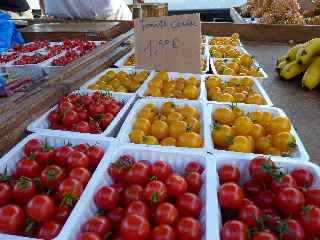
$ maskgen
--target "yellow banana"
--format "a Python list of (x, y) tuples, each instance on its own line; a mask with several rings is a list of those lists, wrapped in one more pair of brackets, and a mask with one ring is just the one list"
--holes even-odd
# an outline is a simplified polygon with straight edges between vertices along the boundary
[(299, 44), (297, 45), (296, 45), (290, 49), (288, 51), (286, 57), (287, 62), (291, 62), (295, 60), (296, 60), (297, 53), (299, 49), (303, 46), (303, 44)]
[(285, 60), (281, 62), (277, 65), (276, 70), (279, 74), (281, 71), (281, 70), (289, 63)]
[(281, 57), (280, 55), (277, 59), (276, 64), (278, 67), (280, 63), (284, 61), (286, 61), (287, 55), (283, 55)]
[(300, 74), (306, 70), (308, 66), (309, 65), (300, 65), (297, 60), (294, 61), (284, 66), (280, 73), (280, 76), (287, 80), (292, 78)]
[(314, 89), (320, 82), (320, 57), (317, 57), (309, 67), (305, 73), (302, 80), (302, 86), (310, 90)]
[(309, 62), (311, 58), (317, 54), (320, 50), (320, 38), (315, 38), (311, 40), (307, 42), (306, 42), (300, 50), (298, 50), (296, 59), (297, 59), (299, 64), (302, 65), (303, 65)]

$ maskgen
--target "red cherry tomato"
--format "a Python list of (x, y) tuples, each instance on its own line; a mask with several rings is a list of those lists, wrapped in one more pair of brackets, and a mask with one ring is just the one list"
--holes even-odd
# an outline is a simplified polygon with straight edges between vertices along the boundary
[(239, 183), (240, 177), (240, 173), (239, 169), (235, 166), (230, 164), (224, 164), (218, 171), (219, 179), (221, 184), (229, 182)]
[(36, 153), (41, 151), (43, 146), (43, 142), (42, 144), (41, 140), (37, 139), (33, 139), (29, 140), (25, 145), (24, 148), (24, 152), (26, 156), (30, 156), (32, 154), (36, 154)]
[(64, 225), (64, 224), (67, 220), (71, 212), (71, 209), (69, 207), (65, 206), (61, 206), (57, 208), (56, 211), (55, 215), (54, 220), (58, 222), (62, 225)]
[(181, 194), (185, 193), (187, 191), (188, 187), (186, 180), (182, 177), (176, 174), (172, 174), (166, 179), (167, 192), (169, 196), (177, 197)]
[(83, 186), (86, 186), (89, 181), (91, 177), (91, 175), (90, 171), (83, 167), (76, 167), (75, 169), (74, 167), (70, 173), (70, 177), (76, 179), (80, 182), (81, 182)]
[(103, 240), (103, 238), (100, 238), (97, 234), (91, 233), (81, 233), (79, 236), (78, 240)]
[(297, 219), (299, 222), (303, 227), (305, 231), (308, 236), (319, 236), (320, 234), (320, 208), (314, 207), (316, 206), (310, 206), (311, 205), (304, 207), (304, 208), (300, 213), (300, 214)]
[(121, 164), (113, 163), (108, 166), (107, 171), (110, 176), (114, 182), (123, 181), (125, 178), (127, 173), (127, 169), (123, 166)]
[(185, 179), (188, 185), (188, 192), (194, 193), (197, 194), (199, 193), (202, 187), (203, 183), (204, 182), (202, 177), (199, 173), (195, 172), (190, 172), (192, 173), (186, 173)]
[(70, 170), (77, 167), (81, 167), (88, 168), (89, 166), (89, 159), (84, 153), (76, 151), (74, 151), (68, 156), (67, 163)]
[(299, 187), (309, 187), (313, 184), (314, 180), (314, 177), (310, 170), (309, 170), (305, 168), (295, 168), (291, 173), (292, 177), (294, 178), (296, 182)]
[(174, 240), (176, 239), (174, 231), (171, 226), (165, 225), (159, 225), (152, 230), (150, 240)]
[(58, 112), (53, 111), (49, 113), (48, 118), (49, 122), (54, 123), (55, 123), (59, 122), (61, 118), (60, 117)]
[(185, 166), (185, 171), (186, 173), (195, 172), (199, 173), (201, 175), (203, 173), (204, 169), (204, 167), (199, 163), (195, 161), (191, 161), (193, 162), (188, 163), (186, 167)]
[(297, 187), (296, 181), (295, 180), (291, 175), (287, 174), (279, 179), (273, 179), (271, 183), (271, 188), (274, 193), (276, 193), (280, 192), (281, 189), (288, 187), (293, 187), (293, 188)]
[(31, 199), (28, 203), (26, 207), (26, 212), (29, 217), (33, 220), (35, 221), (42, 222), (50, 220), (54, 215), (55, 213), (56, 207), (53, 200), (49, 197), (45, 195), (37, 195)]
[(87, 144), (80, 144), (74, 147), (75, 152), (76, 151), (82, 152), (86, 154), (90, 146)]
[(253, 201), (247, 198), (244, 198), (242, 204), (242, 206), (245, 206), (250, 204), (254, 204)]
[(263, 209), (262, 211), (265, 227), (266, 225), (266, 228), (273, 232), (276, 231), (278, 224), (281, 219), (280, 216), (274, 209), (270, 208), (268, 209)]
[(54, 221), (50, 221), (43, 224), (42, 225), (39, 230), (37, 236), (37, 238), (41, 239), (50, 240), (54, 238), (59, 234), (61, 229), (61, 225), (58, 222)]
[(67, 160), (69, 156), (74, 150), (72, 147), (67, 146), (63, 146), (56, 149), (55, 150), (55, 161), (57, 164), (58, 165), (62, 167), (66, 167), (67, 165)]
[(120, 224), (125, 215), (125, 210), (123, 208), (119, 207), (112, 209), (107, 215), (107, 216), (110, 220), (112, 225), (114, 228), (119, 227)]
[(16, 203), (23, 205), (25, 204), (32, 198), (37, 194), (37, 190), (34, 183), (33, 183), (31, 179), (24, 177), (20, 177), (18, 181), (15, 184), (13, 188), (13, 196), (15, 199)]
[(82, 227), (82, 232), (89, 232), (94, 233), (103, 238), (109, 233), (111, 232), (111, 223), (109, 219), (103, 216), (95, 216), (87, 221)]
[(313, 205), (317, 207), (320, 207), (320, 188), (309, 188), (311, 189), (307, 189), (304, 193), (305, 199), (307, 204), (309, 205)]
[(157, 180), (162, 181), (164, 182), (172, 173), (172, 169), (170, 165), (166, 162), (165, 161), (157, 160), (151, 167), (151, 175), (156, 177)]
[(11, 201), (12, 195), (12, 190), (10, 186), (11, 185), (9, 185), (5, 183), (0, 183), (0, 207), (7, 204)]
[(294, 216), (300, 212), (305, 203), (305, 200), (303, 195), (302, 192), (295, 188), (285, 188), (281, 190), (277, 196), (276, 201), (277, 206), (280, 212), (284, 214), (286, 216)]
[(145, 240), (149, 238), (150, 234), (150, 225), (148, 221), (148, 220), (143, 217), (136, 215), (128, 215), (122, 220), (121, 225), (121, 236), (126, 240)]
[(253, 240), (277, 240), (277, 237), (271, 233), (269, 232), (263, 231), (261, 231), (257, 233), (253, 238)]
[(285, 229), (283, 233), (280, 234), (282, 240), (304, 240), (306, 239), (306, 235), (303, 228), (300, 224), (300, 223), (295, 220), (291, 219), (287, 219), (289, 220), (285, 220), (280, 226), (280, 229)]
[(25, 218), (23, 210), (18, 206), (16, 205), (10, 204), (12, 205), (6, 205), (0, 208), (0, 232), (6, 234), (16, 234), (20, 233), (24, 226), (24, 222)]
[(138, 200), (142, 200), (143, 198), (143, 189), (141, 186), (137, 185), (132, 185), (128, 187), (121, 193), (121, 201), (124, 206), (128, 205), (130, 202)]
[(36, 161), (27, 159), (23, 159), (19, 161), (16, 167), (16, 172), (18, 176), (22, 176), (30, 178), (36, 178), (40, 176), (40, 170), (41, 172), (40, 166)]
[(239, 220), (246, 224), (250, 227), (255, 227), (257, 224), (259, 220), (261, 220), (263, 215), (260, 209), (256, 206), (252, 204), (248, 204), (240, 208), (239, 215)]
[(242, 188), (240, 188), (237, 184), (233, 183), (226, 183), (219, 187), (218, 195), (219, 201), (222, 206), (226, 208), (233, 209), (239, 209), (242, 205), (243, 200), (244, 198), (244, 194)]
[(178, 211), (176, 207), (170, 203), (161, 203), (161, 204), (157, 206), (155, 212), (154, 217), (156, 224), (160, 225), (161, 224), (171, 225), (173, 226), (177, 220), (178, 218)]
[(62, 122), (65, 127), (72, 127), (72, 125), (76, 124), (81, 120), (77, 112), (73, 110), (69, 110), (69, 111), (64, 112), (64, 114), (62, 118)]
[(95, 195), (94, 199), (95, 203), (99, 209), (106, 210), (111, 210), (117, 207), (119, 200), (119, 195), (117, 191), (114, 188), (105, 186), (105, 187), (100, 188), (98, 192)]
[[(75, 126), (75, 130), (76, 132), (85, 133), (90, 133), (90, 126), (88, 122), (84, 121), (82, 121), (78, 122)], [(82, 119), (80, 115), (79, 117)]]
[(62, 182), (65, 177), (65, 173), (64, 172), (59, 166), (55, 165), (51, 165), (42, 170), (40, 177), (41, 184), (50, 189), (55, 190), (59, 187), (60, 183)]
[(250, 161), (249, 168), (249, 172), (251, 177), (256, 180), (262, 182), (270, 182), (272, 178), (271, 172), (272, 174), (276, 169), (275, 163), (271, 160), (266, 157), (260, 156), (261, 157), (257, 157)]
[(59, 110), (63, 113), (67, 111), (69, 111), (73, 109), (74, 109), (74, 105), (70, 102), (68, 100), (61, 102), (59, 105)]
[(147, 219), (149, 219), (150, 213), (150, 211), (148, 207), (144, 202), (140, 201), (133, 201), (126, 207), (125, 214), (128, 215), (138, 215), (143, 217)]
[(111, 123), (113, 121), (114, 117), (111, 113), (107, 113), (105, 114), (104, 114), (102, 118), (99, 120), (99, 124), (102, 128), (103, 129), (107, 129), (107, 128)]
[(90, 166), (93, 170), (94, 169), (98, 166), (104, 155), (104, 149), (102, 147), (98, 146), (92, 146), (88, 149), (87, 154), (88, 158), (89, 156), (90, 162)]
[(270, 191), (266, 190), (259, 193), (258, 194), (255, 198), (256, 204), (262, 209), (273, 208), (275, 205), (276, 197), (274, 193)]
[(106, 112), (112, 114), (114, 116), (115, 116), (120, 112), (121, 108), (122, 107), (117, 104), (118, 103), (111, 102), (110, 104), (106, 105)]
[(129, 185), (138, 185), (145, 186), (149, 179), (150, 173), (150, 167), (140, 162), (136, 162), (127, 173), (126, 177), (126, 181), (127, 181)]
[(203, 205), (201, 199), (196, 195), (192, 193), (186, 193), (179, 195), (179, 197), (177, 199), (176, 206), (179, 212), (180, 216), (188, 216), (196, 218), (198, 218), (200, 215), (202, 208)]
[(41, 166), (44, 167), (50, 164), (54, 159), (54, 157), (55, 153), (53, 149), (49, 148), (48, 149), (44, 149), (41, 151), (37, 152), (36, 156), (35, 157), (36, 162)]
[(93, 103), (89, 105), (89, 112), (90, 116), (96, 118), (94, 117), (98, 117), (100, 114), (104, 114), (106, 112), (105, 107), (102, 103)]
[(221, 232), (221, 240), (247, 240), (248, 238), (248, 229), (247, 225), (246, 225), (240, 221), (236, 220), (232, 220), (227, 222), (223, 225)]
[(201, 240), (203, 235), (203, 230), (202, 226), (198, 221), (191, 217), (184, 217), (179, 219), (175, 227), (176, 236), (178, 240)]
[(244, 183), (243, 188), (246, 194), (247, 195), (252, 198), (255, 198), (260, 192), (265, 190), (263, 185), (259, 182), (251, 179)]
[(83, 187), (81, 183), (76, 179), (72, 178), (67, 178), (62, 182), (58, 188), (57, 195), (60, 200), (63, 200), (67, 195), (70, 199), (70, 197), (74, 200), (75, 200), (79, 199), (83, 191)]
[(159, 181), (155, 180), (156, 181), (152, 181), (147, 184), (143, 192), (143, 198), (146, 203), (150, 205), (152, 205), (164, 202), (166, 200), (167, 196), (167, 189), (164, 183), (163, 183)]
[(124, 182), (117, 182), (111, 185), (111, 187), (112, 187), (120, 194), (124, 191), (126, 187), (126, 183)]

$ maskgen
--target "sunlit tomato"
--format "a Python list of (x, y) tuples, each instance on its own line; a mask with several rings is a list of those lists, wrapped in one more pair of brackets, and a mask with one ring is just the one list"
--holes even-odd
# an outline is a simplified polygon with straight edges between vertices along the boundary
[(253, 240), (277, 240), (277, 237), (273, 234), (269, 232), (265, 231), (262, 231), (258, 232), (255, 236), (254, 234)]
[(82, 232), (89, 232), (94, 233), (103, 238), (109, 233), (111, 232), (111, 223), (109, 219), (103, 216), (95, 216), (87, 221), (82, 227)]
[(55, 150), (55, 161), (57, 164), (58, 165), (62, 167), (66, 167), (67, 165), (67, 160), (69, 156), (74, 150), (72, 147), (68, 146), (63, 146), (56, 149)]
[(105, 187), (100, 188), (98, 192), (95, 195), (94, 199), (95, 203), (99, 209), (106, 210), (111, 210), (115, 208), (118, 204), (119, 200), (119, 195), (117, 191), (114, 188), (105, 186)]
[(145, 240), (149, 238), (150, 234), (150, 225), (148, 221), (148, 220), (143, 217), (136, 215), (128, 215), (122, 220), (121, 225), (121, 235), (124, 239), (129, 240)]
[(5, 183), (0, 183), (0, 207), (7, 204), (11, 201), (12, 195), (12, 190), (10, 186), (11, 185), (9, 185)]
[(53, 190), (56, 190), (65, 177), (65, 173), (64, 172), (59, 166), (55, 165), (51, 165), (42, 170), (40, 177), (41, 184), (42, 184), (46, 187)]
[(161, 160), (157, 161), (151, 166), (151, 175), (156, 177), (157, 180), (164, 181), (171, 175), (172, 171), (172, 169), (170, 165), (164, 161), (159, 161)]
[(199, 193), (202, 187), (203, 183), (204, 182), (202, 177), (199, 173), (195, 172), (190, 172), (192, 173), (186, 173), (185, 179), (187, 183), (188, 187), (188, 192), (194, 193), (197, 194)]
[(40, 170), (41, 170), (40, 166), (36, 161), (27, 159), (23, 159), (19, 161), (16, 167), (16, 173), (17, 175), (22, 177), (22, 176), (30, 178), (35, 178), (40, 176)]
[(98, 166), (100, 162), (104, 155), (104, 149), (102, 147), (98, 146), (91, 146), (86, 153), (89, 158), (90, 161), (89, 162), (91, 168), (94, 169)]
[(186, 192), (188, 187), (186, 180), (182, 177), (176, 174), (173, 174), (169, 176), (166, 181), (167, 191), (168, 195), (171, 196), (177, 197), (181, 194), (182, 194)]
[(220, 183), (224, 183), (231, 182), (238, 183), (240, 179), (240, 173), (239, 169), (235, 166), (230, 164), (226, 164), (219, 168), (218, 172)]
[(102, 240), (102, 238), (100, 238), (97, 234), (91, 233), (81, 233), (79, 236), (78, 240)]
[(281, 190), (278, 194), (276, 199), (276, 203), (279, 210), (281, 212), (286, 216), (293, 216), (299, 213), (299, 212), (304, 205), (305, 203), (305, 199), (302, 192), (295, 188), (288, 187)]
[(192, 217), (197, 218), (199, 217), (203, 206), (202, 201), (198, 196), (192, 193), (186, 193), (179, 195), (177, 199), (176, 206), (179, 212), (180, 216), (188, 216)]
[(72, 178), (67, 178), (59, 185), (57, 193), (58, 198), (61, 200), (68, 196), (68, 198), (72, 198), (73, 200), (74, 201), (79, 199), (83, 191), (83, 186), (79, 180)]
[(135, 184), (143, 186), (148, 182), (150, 174), (150, 167), (140, 162), (136, 162), (127, 173), (126, 177), (126, 181), (127, 181), (129, 185), (135, 185)]
[(41, 151), (43, 147), (43, 143), (38, 139), (33, 139), (29, 140), (25, 145), (24, 148), (24, 152), (26, 156), (31, 156), (29, 155), (34, 154)]
[(165, 201), (167, 197), (167, 188), (164, 183), (163, 183), (160, 181), (154, 180), (156, 181), (152, 181), (147, 184), (143, 192), (143, 198), (146, 203), (150, 205), (155, 205), (153, 204), (161, 203)]
[(198, 221), (191, 217), (184, 217), (179, 219), (175, 227), (176, 236), (178, 240), (198, 240), (202, 239), (203, 231), (202, 225)]
[(163, 224), (171, 225), (173, 226), (178, 218), (178, 211), (175, 206), (170, 203), (162, 203), (156, 207), (155, 213), (154, 215), (155, 221), (158, 225)]
[(143, 198), (143, 189), (141, 186), (137, 185), (132, 185), (128, 187), (121, 193), (121, 201), (124, 206), (128, 205), (129, 203), (133, 201), (142, 200)]
[(21, 205), (25, 204), (32, 198), (37, 194), (37, 190), (35, 185), (32, 181), (31, 179), (24, 177), (20, 177), (18, 181), (14, 184), (13, 189), (13, 196), (15, 199), (16, 203), (17, 203)]
[(266, 190), (259, 192), (255, 197), (255, 201), (256, 203), (261, 209), (272, 208), (275, 206), (276, 197), (274, 193), (273, 192), (268, 190)]
[(170, 226), (166, 225), (159, 225), (152, 230), (150, 240), (175, 240), (175, 233), (173, 229)]
[(91, 175), (90, 171), (83, 167), (75, 167), (77, 168), (73, 168), (70, 173), (70, 177), (76, 179), (81, 182), (84, 187), (86, 186), (89, 181), (91, 177)]
[(281, 189), (288, 187), (293, 187), (293, 188), (297, 187), (296, 181), (295, 180), (291, 175), (287, 174), (285, 175), (279, 179), (273, 179), (271, 184), (271, 188), (274, 193), (278, 193)]
[(133, 201), (126, 207), (125, 212), (126, 215), (138, 215), (144, 217), (144, 218), (149, 219), (150, 213), (150, 211), (148, 207), (144, 202), (140, 201)]
[(255, 158), (250, 161), (249, 168), (250, 176), (254, 179), (258, 181), (265, 182), (270, 182), (272, 178), (271, 174), (273, 173), (276, 168), (275, 165), (275, 163), (271, 160), (265, 157), (260, 156)]
[(48, 221), (49, 220), (54, 216), (56, 208), (54, 201), (49, 197), (45, 195), (37, 195), (31, 199), (28, 203), (26, 207), (26, 212), (27, 214), (32, 220), (40, 222)]
[(61, 225), (58, 222), (54, 221), (51, 221), (43, 223), (39, 230), (37, 234), (37, 238), (41, 239), (50, 240), (56, 237), (59, 233), (61, 229)]
[(314, 177), (312, 173), (308, 169), (304, 168), (296, 168), (291, 172), (291, 176), (295, 179), (296, 182), (299, 187), (308, 187), (312, 185), (314, 181)]
[(58, 222), (62, 225), (66, 222), (71, 212), (71, 209), (69, 207), (65, 206), (61, 206), (57, 208), (56, 211), (55, 215), (54, 220)]
[(240, 208), (239, 215), (239, 220), (246, 224), (250, 227), (255, 227), (257, 224), (260, 219), (261, 221), (261, 219), (263, 215), (260, 209), (256, 206), (252, 204), (248, 204)]
[(198, 174), (202, 174), (204, 170), (204, 168), (199, 162), (193, 161), (189, 163), (188, 163), (186, 167), (185, 168), (185, 172), (188, 173), (193, 172), (197, 172)]
[(244, 194), (242, 188), (237, 185), (238, 184), (232, 183), (226, 183), (219, 187), (218, 195), (219, 201), (222, 206), (226, 208), (233, 209), (238, 209), (242, 206), (242, 202), (244, 198)]
[(297, 219), (299, 222), (303, 227), (305, 231), (308, 236), (319, 236), (320, 234), (320, 209), (314, 206), (309, 206), (311, 205), (304, 207)]
[(221, 236), (221, 240), (236, 240), (234, 239), (241, 240), (247, 240), (248, 232), (248, 226), (243, 223), (237, 220), (232, 220), (225, 223), (222, 228), (220, 236)]
[(306, 235), (303, 228), (300, 224), (300, 223), (295, 220), (291, 219), (287, 219), (289, 220), (285, 220), (279, 227), (285, 227), (282, 229), (285, 229), (283, 233), (280, 234), (281, 238), (285, 240), (304, 240), (306, 239)]
[(11, 204), (12, 205), (6, 205), (0, 208), (0, 232), (6, 234), (17, 234), (23, 229), (25, 216), (23, 211), (19, 206)]

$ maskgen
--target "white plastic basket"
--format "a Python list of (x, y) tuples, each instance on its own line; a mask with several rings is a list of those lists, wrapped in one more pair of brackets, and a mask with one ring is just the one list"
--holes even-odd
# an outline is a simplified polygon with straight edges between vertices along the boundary
[[(199, 82), (199, 91), (200, 89), (199, 95), (197, 100), (203, 101), (201, 100), (205, 99), (203, 98), (204, 94), (203, 90), (201, 87), (201, 74), (182, 73), (174, 72), (168, 72), (169, 78), (170, 80), (174, 80), (178, 78), (178, 77), (182, 77), (186, 79), (187, 79), (192, 76), (195, 76), (196, 78)], [(152, 72), (149, 77), (147, 81), (142, 85), (138, 93), (141, 97), (145, 97), (149, 98), (151, 96), (145, 96), (146, 91), (147, 93), (149, 83), (152, 81), (155, 76), (156, 76), (157, 72)], [(163, 97), (151, 97), (154, 98), (158, 99), (163, 99)]]
[[(264, 76), (260, 77), (255, 77), (258, 79), (261, 81), (262, 81), (267, 78), (268, 78), (268, 76), (266, 72), (264, 70), (256, 60), (255, 61), (254, 59), (252, 67), (253, 65), (255, 68), (259, 68), (260, 73)], [(218, 73), (215, 67), (214, 63), (218, 58), (211, 58), (210, 57), (210, 62), (213, 74), (220, 76), (231, 76), (229, 75), (224, 75), (218, 74)], [(227, 61), (228, 62), (233, 60), (230, 58), (219, 58), (220, 59)], [(251, 77), (253, 76), (248, 76)]]
[(210, 63), (209, 65), (210, 59), (208, 55), (206, 56), (201, 56), (201, 57), (205, 62), (205, 70), (201, 71), (203, 73), (201, 74), (206, 74), (210, 69)]
[[(86, 136), (82, 134), (77, 134), (75, 133), (66, 135), (62, 135), (55, 133), (35, 133), (28, 136), (20, 142), (12, 149), (5, 155), (0, 159), (0, 172), (4, 172), (7, 168), (8, 174), (14, 173), (17, 164), (23, 157), (24, 146), (29, 140), (34, 139), (38, 139), (44, 141), (46, 140), (50, 146), (55, 147), (59, 147), (69, 143), (73, 145), (77, 145), (83, 143), (87, 143), (91, 145), (98, 144), (105, 150), (105, 154), (101, 162), (105, 162), (107, 157), (111, 154), (113, 150), (112, 146), (116, 143), (116, 139), (102, 137), (96, 136)], [(64, 240), (69, 239), (66, 234), (70, 232), (70, 228), (69, 225), (77, 219), (76, 216), (78, 214), (79, 208), (77, 207), (83, 200), (85, 193), (88, 189), (88, 187), (86, 187), (78, 202), (75, 207), (72, 211), (68, 219), (62, 228), (58, 236), (53, 239), (58, 240)], [(0, 239), (5, 240), (33, 240), (37, 238), (29, 238), (17, 236), (12, 235), (0, 234)], [(93, 175), (90, 180), (87, 186), (88, 186), (95, 181)]]
[[(143, 69), (129, 68), (110, 68), (106, 70), (105, 70), (84, 84), (80, 89), (88, 89), (88, 87), (92, 84), (96, 83), (98, 80), (108, 72), (111, 71), (113, 71), (117, 73), (121, 71), (123, 71), (130, 74), (135, 73), (139, 73), (143, 71), (148, 71), (149, 73), (149, 75), (144, 82), (137, 90), (135, 93), (127, 93), (130, 94), (136, 94), (141, 91), (140, 90), (145, 82), (146, 82), (150, 79), (153, 74), (153, 71)], [(112, 90), (111, 93), (114, 93)]]
[[(210, 130), (210, 124), (205, 124), (209, 116), (207, 113), (205, 105), (200, 101), (181, 100), (175, 99), (171, 99), (149, 98), (145, 98), (139, 100), (135, 103), (126, 120), (122, 126), (118, 135), (119, 142), (134, 144), (130, 142), (129, 135), (132, 130), (133, 125), (136, 119), (137, 114), (146, 104), (150, 103), (154, 103), (159, 109), (164, 103), (169, 101), (174, 103), (176, 106), (190, 105), (194, 107), (199, 111), (200, 117), (201, 128), (200, 132), (200, 136), (203, 138), (204, 144), (203, 148), (184, 148), (180, 147), (168, 146), (154, 145), (153, 147), (168, 149), (191, 149), (195, 151), (206, 150), (210, 149), (211, 140), (206, 137)], [(150, 145), (140, 144), (140, 146), (146, 146), (150, 147)]]
[[(117, 93), (113, 93), (112, 96), (115, 99), (119, 101), (123, 101), (124, 105), (121, 110), (116, 116), (111, 123), (105, 130), (105, 131), (100, 134), (84, 134), (87, 135), (94, 135), (98, 136), (101, 135), (105, 136), (110, 137), (116, 136), (128, 112), (133, 104), (135, 100), (136, 96), (131, 94)], [(56, 132), (60, 134), (65, 134), (74, 133), (70, 131), (55, 130), (49, 129), (49, 124), (48, 117), (49, 113), (57, 109), (57, 104), (56, 106), (52, 108), (36, 120), (29, 125), (27, 129), (32, 132)], [(94, 91), (84, 90), (78, 90), (77, 93), (83, 94), (87, 94), (91, 95), (95, 92)]]
[(217, 239), (218, 234), (215, 230), (214, 224), (218, 222), (217, 214), (215, 214), (215, 210), (218, 204), (215, 189), (210, 186), (217, 184), (214, 172), (215, 169), (212, 161), (208, 160), (206, 154), (199, 152), (180, 150), (171, 150), (148, 147), (144, 147), (125, 145), (118, 148), (99, 165), (94, 176), (94, 181), (91, 181), (87, 188), (89, 190), (84, 193), (81, 203), (78, 204), (74, 210), (75, 214), (73, 219), (77, 220), (69, 224), (70, 234), (67, 239), (76, 240), (81, 231), (81, 228), (86, 221), (95, 215), (98, 209), (94, 203), (93, 198), (96, 192), (103, 186), (109, 186), (112, 184), (112, 180), (106, 172), (107, 169), (110, 164), (119, 159), (120, 156), (128, 154), (132, 156), (137, 160), (147, 160), (153, 163), (158, 160), (162, 160), (167, 162), (172, 166), (174, 173), (183, 174), (186, 165), (192, 161), (196, 161), (202, 164), (206, 168), (202, 175), (204, 178), (204, 184), (199, 195), (203, 201), (203, 206), (200, 219), (205, 231), (203, 239)]
[[(310, 158), (303, 144), (294, 127), (292, 126), (291, 130), (291, 134), (295, 137), (297, 147), (295, 152), (289, 157), (272, 156), (275, 159), (284, 159), (302, 161), (309, 161)], [(238, 107), (242, 109), (247, 113), (254, 111), (265, 111), (272, 112), (273, 116), (281, 116), (288, 117), (283, 110), (279, 108), (265, 106), (255, 105), (242, 104), (238, 104)], [(254, 156), (257, 154), (251, 153), (244, 153), (222, 150), (215, 149), (213, 142), (211, 138), (211, 131), (206, 135), (207, 139), (206, 140), (210, 142), (211, 146), (214, 150), (214, 152), (220, 153), (224, 156), (238, 156), (242, 155), (247, 156)], [(208, 104), (208, 114), (210, 114), (208, 125), (212, 125), (212, 115), (215, 110), (219, 108), (228, 107), (228, 105), (224, 103), (215, 103), (211, 104)]]
[[(216, 163), (216, 177), (217, 181), (214, 182), (219, 184), (217, 186), (209, 185), (217, 190), (215, 194), (217, 198), (217, 192), (220, 185), (219, 183), (219, 179), (217, 171), (225, 164), (231, 164), (239, 168), (240, 172), (240, 183), (241, 185), (246, 181), (250, 179), (248, 168), (251, 159), (259, 155), (253, 156), (244, 156), (240, 155), (231, 157), (217, 155), (213, 156), (211, 160)], [(276, 165), (281, 168), (286, 172), (292, 172), (295, 168), (302, 167), (307, 169), (311, 171), (315, 178), (313, 186), (316, 187), (320, 187), (320, 168), (316, 165), (310, 162), (300, 162), (280, 159), (276, 159), (272, 157), (270, 158), (275, 161)], [(218, 205), (214, 212), (218, 212), (218, 218), (219, 222), (216, 231), (220, 232), (222, 225), (222, 221), (221, 214), (220, 205)], [(220, 240), (220, 235), (219, 237), (214, 239)]]
[(123, 68), (133, 68), (136, 66), (129, 66), (125, 65), (125, 64), (129, 57), (133, 54), (135, 54), (135, 50), (133, 47), (133, 49), (121, 58), (114, 64), (116, 67)]
[[(254, 77), (250, 77), (253, 81), (253, 89), (257, 91), (262, 95), (266, 102), (266, 104), (262, 106), (273, 106), (273, 104), (270, 98), (262, 86), (260, 81), (256, 78)], [(202, 83), (204, 90), (203, 97), (206, 102), (210, 103), (214, 103), (216, 101), (209, 101), (207, 95), (207, 90), (205, 86), (205, 82), (208, 77), (211, 76), (215, 76), (211, 74), (206, 74), (208, 75), (202, 75), (202, 79), (203, 79)], [(246, 77), (239, 76), (233, 77), (235, 76), (224, 76), (218, 75), (220, 79), (224, 82), (226, 82), (230, 80), (231, 78), (235, 78), (242, 79)]]

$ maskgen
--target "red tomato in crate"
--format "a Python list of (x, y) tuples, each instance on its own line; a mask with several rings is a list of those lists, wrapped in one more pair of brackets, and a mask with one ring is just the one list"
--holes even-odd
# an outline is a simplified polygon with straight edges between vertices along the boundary
[(16, 205), (10, 204), (4, 206), (0, 208), (0, 232), (6, 234), (18, 234), (23, 230), (25, 218), (24, 212), (22, 208)]

